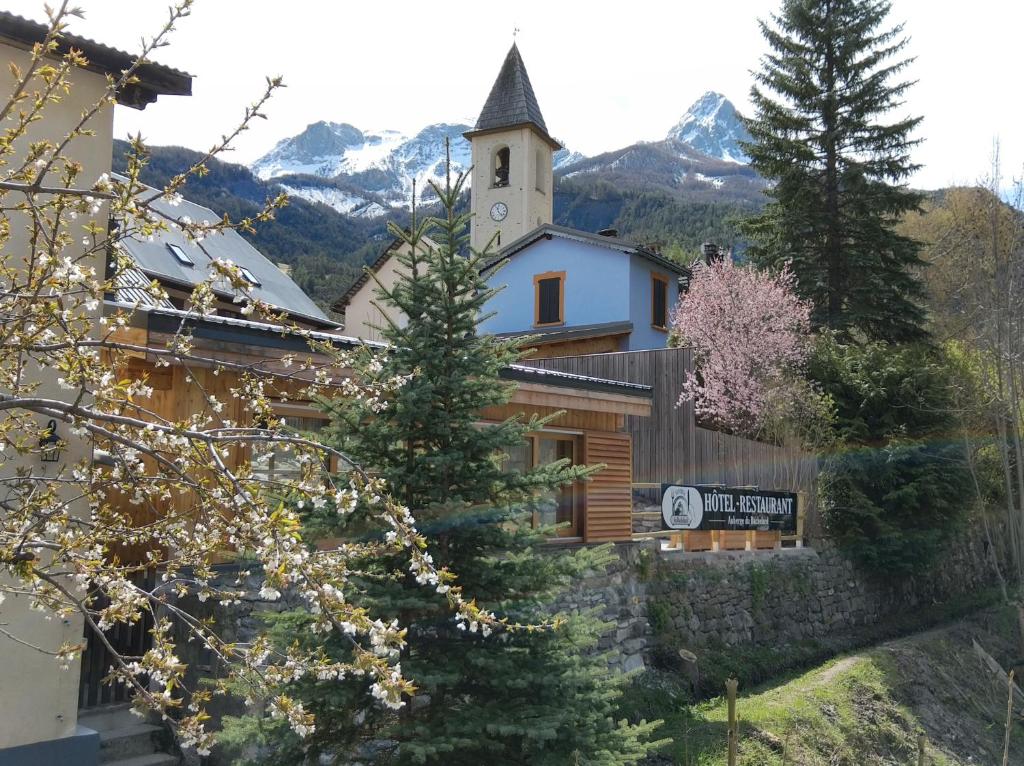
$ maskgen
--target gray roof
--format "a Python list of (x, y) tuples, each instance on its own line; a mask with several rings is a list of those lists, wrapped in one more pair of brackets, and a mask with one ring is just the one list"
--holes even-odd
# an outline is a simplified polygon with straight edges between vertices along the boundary
[(525, 336), (530, 336), (535, 344), (557, 343), (566, 341), (625, 334), (632, 332), (633, 328), (633, 323), (629, 321), (617, 321), (613, 322), (597, 323), (567, 327), (545, 328), (503, 333), (496, 333), (497, 337), (510, 338)]
[[(300, 320), (306, 320), (323, 327), (336, 327), (338, 323), (331, 320), (295, 282), (235, 231), (229, 229), (206, 237), (200, 242), (193, 241), (177, 228), (155, 233), (152, 242), (141, 237), (127, 236), (118, 243), (130, 255), (139, 271), (151, 278), (189, 290), (212, 275), (211, 262), (216, 259), (228, 260), (250, 272), (259, 284), (251, 287), (251, 295)], [(174, 206), (162, 198), (151, 203), (151, 208), (173, 220), (188, 218), (195, 222), (215, 222), (221, 218), (208, 208), (185, 200)], [(239, 293), (221, 278), (214, 285), (216, 292), (230, 300)], [(168, 246), (178, 246), (195, 265), (181, 264)]]
[(152, 280), (136, 268), (126, 268), (117, 273), (114, 278), (114, 293), (116, 301), (123, 304), (151, 308), (163, 308), (174, 309), (173, 304), (168, 299), (155, 297), (147, 290)]
[(474, 127), (467, 135), (517, 126), (530, 125), (537, 129), (549, 143), (558, 146), (558, 142), (551, 138), (546, 127), (539, 105), (517, 46), (513, 43)]
[[(176, 69), (147, 60), (135, 70), (136, 81), (124, 85), (117, 94), (118, 104), (140, 109), (155, 101), (159, 95), (191, 95), (192, 76)], [(137, 56), (89, 39), (64, 32), (57, 40), (57, 55), (64, 55), (69, 49), (74, 48), (82, 52), (88, 60), (85, 69), (118, 78), (135, 62)], [(0, 11), (0, 40), (21, 48), (29, 49), (36, 43), (43, 43), (50, 27), (6, 11)]]
[(561, 238), (599, 246), (628, 254), (634, 254), (681, 276), (688, 276), (691, 272), (687, 267), (670, 260), (651, 250), (628, 240), (617, 237), (605, 236), (553, 224), (543, 224), (503, 248), (498, 255), (481, 269), (481, 273), (485, 273), (500, 263), (522, 251), (541, 239)]

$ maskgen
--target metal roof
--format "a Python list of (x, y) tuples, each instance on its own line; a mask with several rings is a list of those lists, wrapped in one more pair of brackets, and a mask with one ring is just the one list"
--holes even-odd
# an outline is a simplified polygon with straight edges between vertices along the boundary
[(690, 274), (690, 270), (682, 265), (667, 259), (651, 250), (619, 237), (604, 236), (553, 224), (544, 224), (509, 244), (501, 250), (499, 255), (481, 269), (481, 273), (485, 273), (500, 263), (527, 248), (542, 239), (551, 239), (555, 237), (596, 245), (629, 254), (635, 254), (665, 269), (684, 276)]
[[(250, 291), (253, 296), (287, 313), (296, 319), (309, 321), (324, 327), (335, 327), (338, 323), (329, 319), (289, 276), (257, 250), (232, 228), (207, 236), (200, 242), (192, 241), (180, 229), (171, 229), (154, 234), (152, 241), (137, 236), (126, 236), (118, 243), (130, 256), (138, 269), (149, 277), (190, 290), (213, 274), (211, 264), (214, 259), (228, 260), (250, 272), (260, 284), (251, 286)], [(176, 222), (188, 217), (193, 222), (218, 221), (220, 217), (207, 208), (186, 200), (174, 205), (161, 197), (151, 202), (151, 207), (160, 214)], [(215, 291), (229, 300), (240, 294), (221, 278), (214, 282)], [(171, 252), (169, 245), (178, 246), (195, 265), (190, 266), (180, 262)]]
[[(308, 347), (308, 338), (348, 348), (365, 346), (385, 351), (389, 345), (334, 333), (298, 329), (240, 318), (217, 315), (201, 316), (181, 309), (149, 306), (136, 307), (132, 304), (107, 300), (104, 306), (112, 311), (119, 309), (134, 310), (137, 317), (144, 318), (148, 327), (157, 332), (175, 332), (183, 321), (193, 330), (193, 336), (228, 342), (240, 342), (295, 351)], [(599, 378), (518, 364), (512, 364), (498, 372), (503, 379), (571, 388), (610, 392), (647, 398), (652, 397), (652, 387), (641, 384)]]
[(529, 79), (524, 62), (515, 43), (513, 43), (474, 127), (472, 131), (465, 133), (467, 137), (480, 133), (528, 125), (533, 127), (551, 144), (557, 149), (562, 147), (549, 134), (535, 94)]
[(499, 375), (505, 379), (526, 382), (535, 382), (550, 385), (606, 391), (627, 395), (653, 398), (653, 387), (648, 385), (600, 378), (517, 364), (513, 364), (499, 371)]
[[(155, 101), (159, 95), (191, 95), (192, 76), (185, 72), (153, 62), (146, 61), (133, 72), (139, 81), (123, 86), (117, 95), (118, 103), (132, 108), (143, 109), (146, 105)], [(58, 38), (57, 54), (62, 55), (72, 48), (80, 51), (88, 59), (87, 70), (118, 78), (136, 62), (137, 56), (89, 39), (65, 33)], [(7, 11), (0, 11), (0, 40), (19, 48), (30, 49), (34, 44), (43, 42), (49, 30), (49, 25), (36, 22)]]
[(615, 322), (597, 323), (577, 326), (517, 331), (495, 334), (499, 337), (512, 338), (524, 336), (530, 336), (532, 341), (538, 344), (544, 344), (589, 338), (630, 333), (633, 329), (633, 323), (629, 321), (617, 321)]
[(135, 268), (126, 268), (116, 274), (113, 281), (115, 288), (114, 292), (116, 301), (123, 304), (129, 304), (135, 306), (151, 308), (174, 308), (173, 304), (166, 298), (160, 299), (154, 297), (147, 289), (152, 280)]

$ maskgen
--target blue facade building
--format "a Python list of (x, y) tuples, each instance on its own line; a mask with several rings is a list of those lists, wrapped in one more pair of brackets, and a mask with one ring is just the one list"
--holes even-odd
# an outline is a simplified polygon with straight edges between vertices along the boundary
[(538, 356), (624, 351), (663, 348), (667, 346), (671, 310), (678, 300), (688, 270), (650, 250), (616, 237), (613, 232), (594, 234), (546, 223), (508, 246), (482, 270), (491, 286), (500, 290), (486, 305), (491, 314), (483, 323), (480, 330), (504, 336), (534, 335)]

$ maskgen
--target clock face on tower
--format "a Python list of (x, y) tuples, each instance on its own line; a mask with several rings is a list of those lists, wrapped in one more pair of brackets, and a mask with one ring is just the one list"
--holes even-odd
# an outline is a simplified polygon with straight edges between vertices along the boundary
[(508, 213), (508, 208), (506, 204), (501, 202), (497, 202), (490, 208), (490, 216), (494, 221), (499, 222), (505, 219)]

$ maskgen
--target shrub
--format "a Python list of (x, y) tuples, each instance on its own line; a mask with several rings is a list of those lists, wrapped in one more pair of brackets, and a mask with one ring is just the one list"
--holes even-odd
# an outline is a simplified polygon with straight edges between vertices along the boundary
[(952, 435), (953, 391), (950, 367), (943, 351), (923, 343), (895, 346), (879, 342), (862, 344), (841, 343), (831, 334), (820, 337), (810, 363), (810, 372), (835, 403), (837, 436), (843, 446), (824, 458), (819, 483), (822, 514), (828, 532), (853, 559), (877, 575), (908, 575), (927, 570), (965, 517), (970, 484), (962, 444)]

